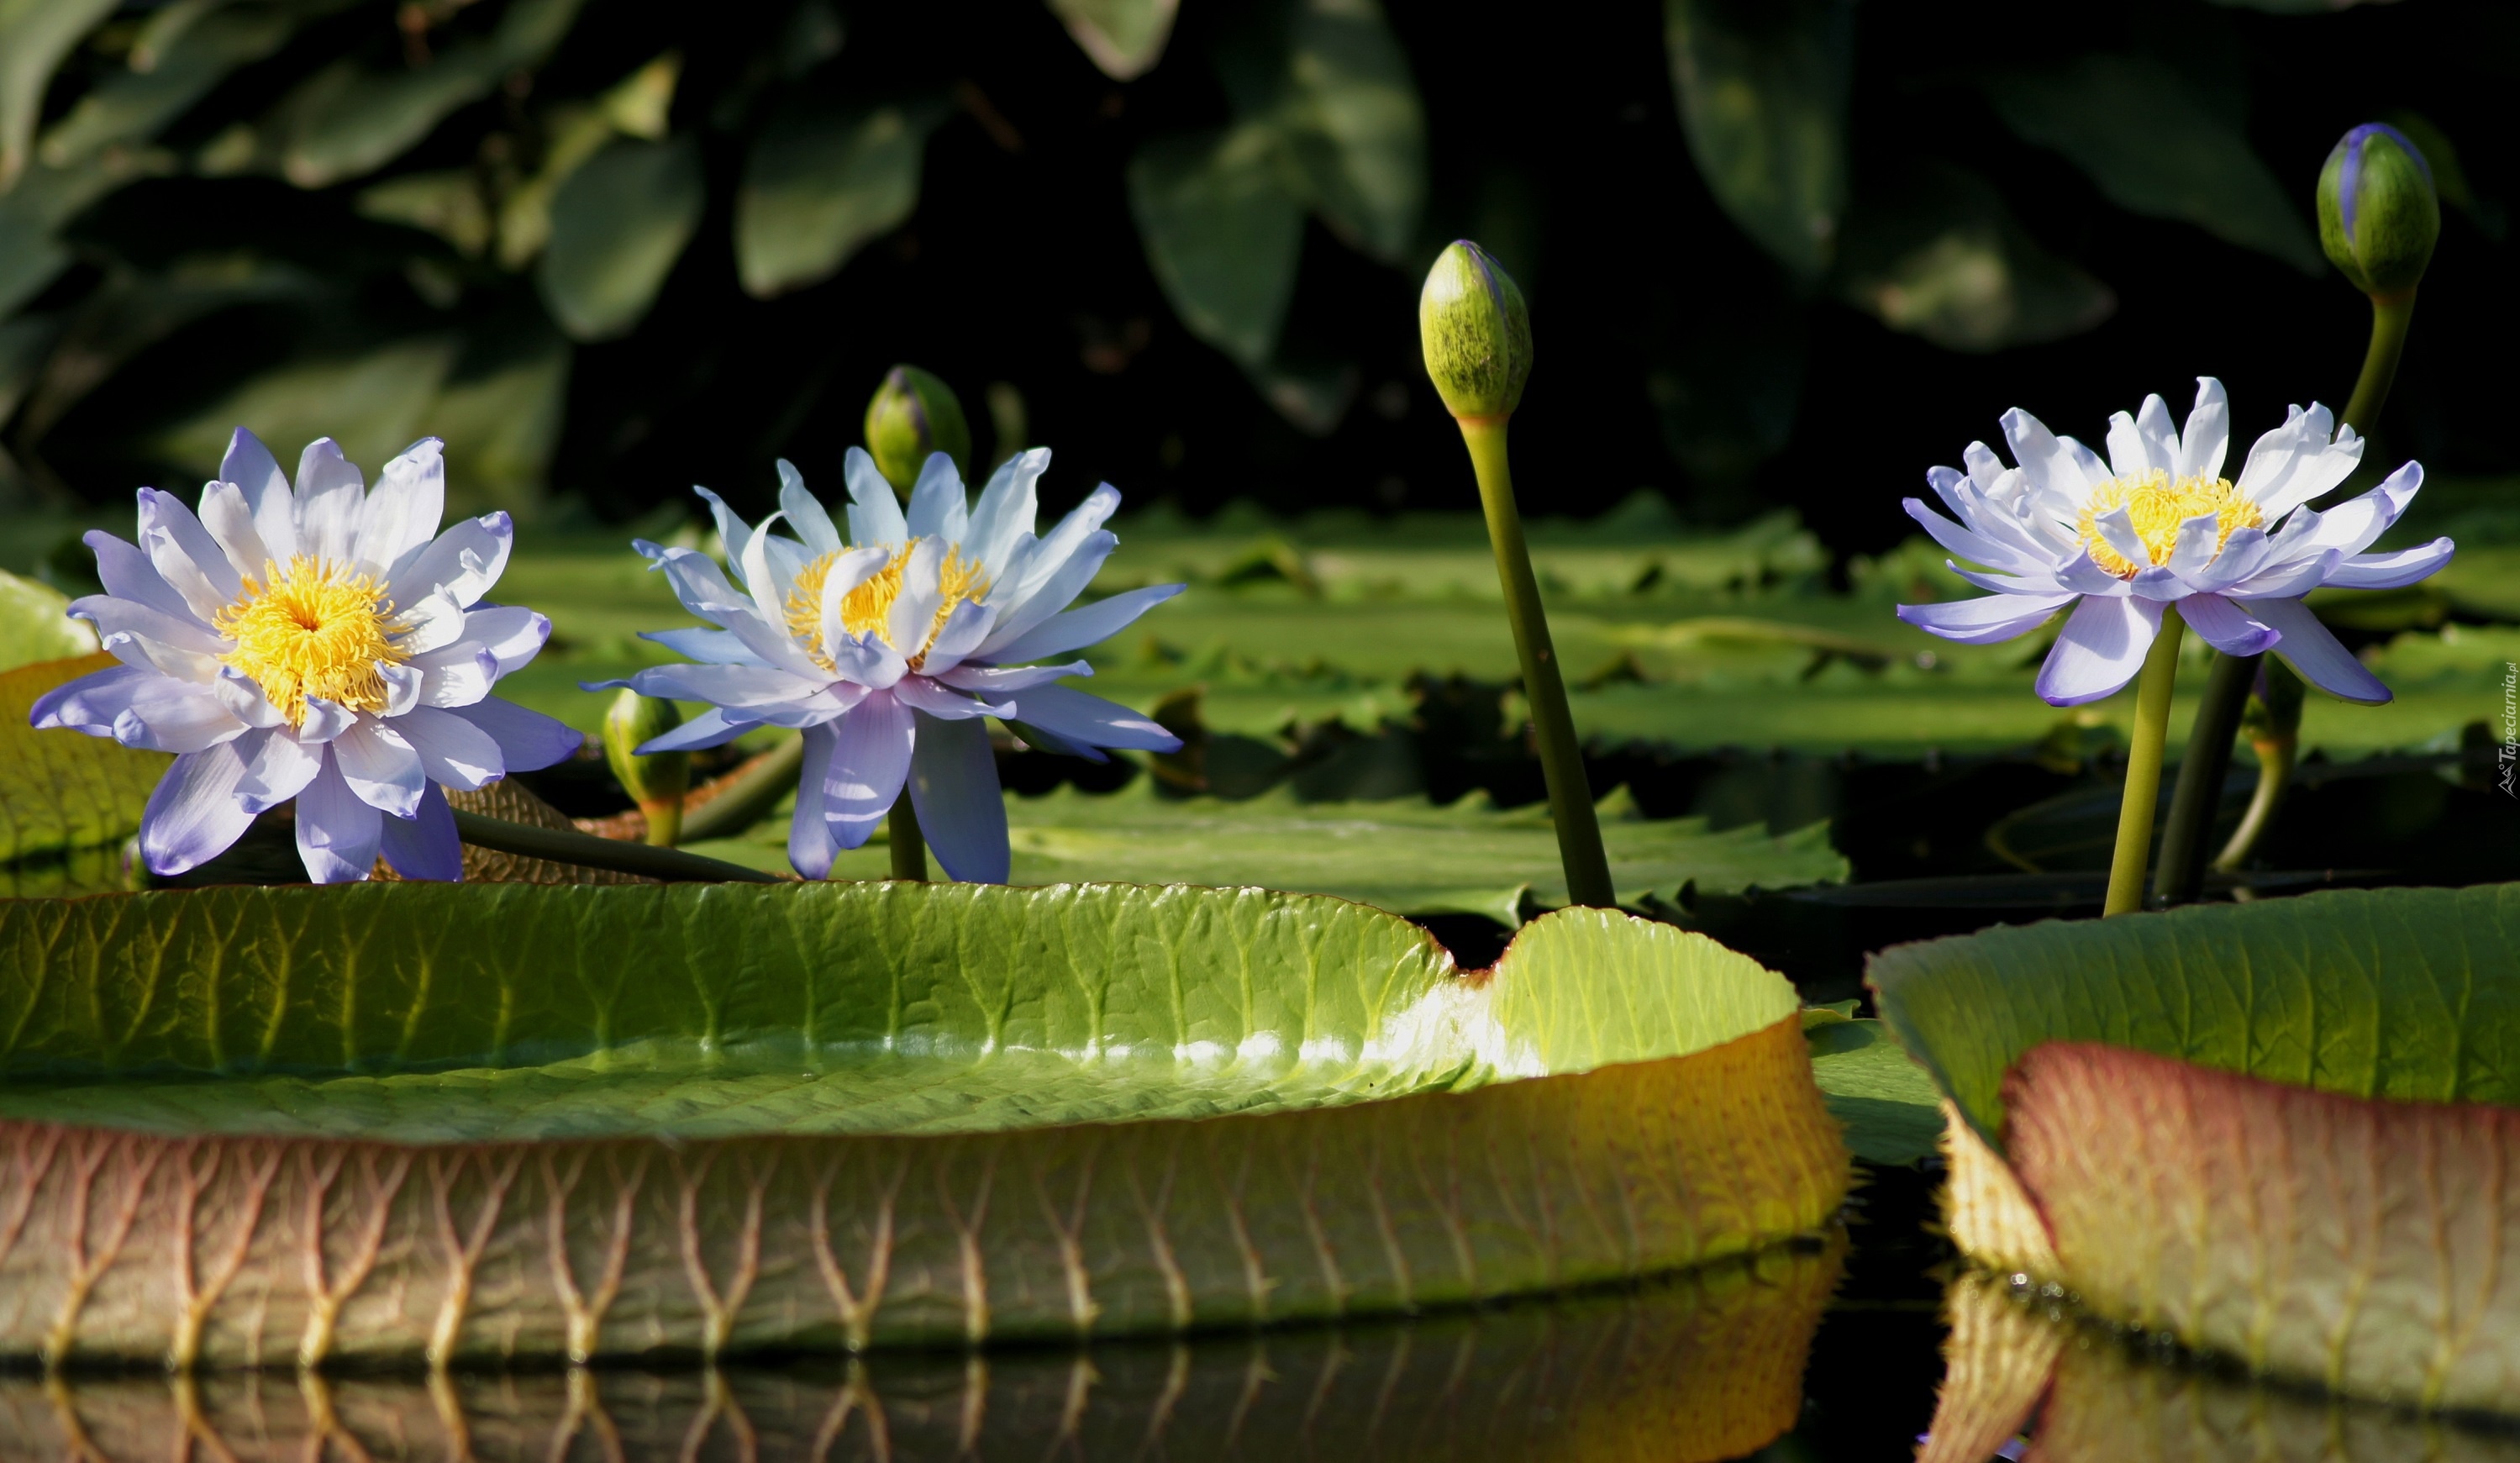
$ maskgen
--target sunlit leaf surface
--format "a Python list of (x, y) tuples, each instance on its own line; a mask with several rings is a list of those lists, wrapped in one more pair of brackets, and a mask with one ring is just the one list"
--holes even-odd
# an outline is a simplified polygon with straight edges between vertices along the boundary
[(119, 663), (109, 655), (93, 654), (81, 658), (41, 662), (0, 673), (0, 864), (38, 858), (40, 866), (11, 872), (17, 893), (31, 894), (86, 891), (105, 867), (92, 861), (70, 864), (43, 857), (117, 845), (138, 831), (142, 807), (172, 758), (163, 754), (134, 751), (64, 728), (37, 732), (27, 722), (34, 699), (67, 680)]

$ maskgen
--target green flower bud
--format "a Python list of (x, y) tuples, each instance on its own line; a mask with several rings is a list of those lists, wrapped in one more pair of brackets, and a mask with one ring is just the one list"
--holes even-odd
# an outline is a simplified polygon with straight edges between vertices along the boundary
[(938, 377), (915, 367), (898, 364), (887, 373), (868, 406), (863, 428), (868, 449), (882, 476), (900, 492), (908, 493), (931, 453), (942, 451), (968, 477), (972, 441), (965, 413), (956, 395)]
[(1508, 417), (1518, 404), (1533, 361), (1533, 347), (1527, 307), (1518, 287), (1495, 259), (1474, 243), (1462, 239), (1446, 248), (1431, 268), (1421, 292), (1419, 310), (1422, 347), (1428, 373), (1448, 409), (1458, 419)]
[(659, 846), (671, 846), (679, 838), (684, 796), (689, 790), (691, 757), (688, 751), (639, 754), (636, 748), (678, 727), (683, 720), (678, 707), (669, 700), (652, 699), (626, 688), (618, 692), (603, 722), (603, 741), (608, 764), (621, 785), (641, 808), (648, 821), (648, 843)]
[(2440, 230), (2440, 207), (2432, 172), (2420, 150), (2396, 128), (2374, 122), (2349, 130), (2327, 158), (2318, 182), (2317, 201), (2321, 244), (2330, 260), (2359, 288), (2375, 297), (2412, 292), (2430, 260)]

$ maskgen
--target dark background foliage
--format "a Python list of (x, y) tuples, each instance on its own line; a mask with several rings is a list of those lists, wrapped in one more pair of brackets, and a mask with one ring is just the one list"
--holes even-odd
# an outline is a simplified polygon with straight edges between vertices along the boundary
[[(1548, 7), (1449, 0), (1192, 0), (1143, 75), (1106, 75), (1041, 0), (894, 6), (781, 0), (698, 8), (635, 0), (187, 0), (176, 6), (64, 0), (94, 12), (32, 107), (28, 170), (0, 202), (0, 487), (22, 510), (117, 502), (133, 483), (201, 479), (225, 412), (279, 436), (446, 434), (472, 499), (620, 522), (712, 484), (757, 510), (782, 454), (828, 482), (883, 368), (909, 359), (957, 385), (983, 445), (1016, 434), (1057, 447), (1056, 499), (1102, 480), (1203, 513), (1240, 496), (1280, 509), (1468, 507), (1460, 450), (1418, 363), (1414, 292), (1436, 247), (1468, 233), (1514, 268), (1533, 299), (1541, 360), (1515, 433), (1528, 511), (1593, 514), (1646, 486), (1710, 524), (1791, 505), (1840, 553), (1877, 550), (1909, 532), (1895, 500), (2015, 403), (2086, 437), (2151, 389), (2182, 407), (2199, 372), (2226, 378), (2244, 438), (2297, 399), (2341, 403), (2359, 363), (2366, 307), (2310, 246), (2310, 186), (2335, 137), (2362, 120), (2398, 118), (2435, 148), (2452, 206), (2382, 446), (2455, 473), (2510, 472), (2498, 367), (2519, 319), (2504, 240), (2520, 14), (2498, 0), (2359, 6), (2146, 0), (2110, 7), (1678, 0)], [(869, 140), (863, 118), (886, 109), (909, 142), (826, 191), (878, 222), (838, 258), (746, 290), (744, 193), (780, 138), (806, 173)], [(1323, 165), (1291, 122), (1270, 175), (1180, 172), (1245, 188), (1148, 226), (1131, 166), (1296, 104), (1348, 110)], [(197, 96), (79, 153), (79, 112), (140, 70), (183, 10), (187, 26), (264, 24)], [(1217, 324), (1149, 266), (1163, 227), (1192, 229), (1229, 296), (1268, 270), (1266, 240), (1291, 208), (1300, 221), (1290, 302)], [(474, 74), (395, 145), (342, 151), (414, 84)], [(606, 297), (622, 242), (653, 236), (668, 264)], [(551, 246), (487, 222), (548, 184)], [(1162, 6), (1080, 0), (1066, 12), (1144, 20)], [(906, 217), (865, 199), (913, 185)]]

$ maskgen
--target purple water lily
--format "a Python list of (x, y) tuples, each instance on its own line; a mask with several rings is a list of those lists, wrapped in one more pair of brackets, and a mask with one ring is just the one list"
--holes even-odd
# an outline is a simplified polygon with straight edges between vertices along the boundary
[(2228, 408), (2221, 383), (2201, 377), (2195, 404), (2181, 432), (2158, 394), (2110, 420), (2107, 460), (2016, 408), (2002, 419), (2016, 466), (2007, 468), (1984, 443), (1971, 443), (1964, 453), (1965, 472), (1937, 466), (1927, 480), (1959, 521), (1955, 524), (1912, 497), (1905, 508), (1943, 547), (1986, 571), (1951, 566), (1991, 597), (1898, 608), (1901, 619), (1945, 638), (1968, 644), (1995, 643), (2028, 633), (2070, 605), (2072, 612), (2037, 677), (2039, 695), (2060, 708), (2096, 701), (2120, 690), (2139, 669), (2170, 606), (2212, 646), (2234, 656), (2272, 651), (2311, 683), (2351, 702), (2385, 704), (2392, 695), (2303, 605), (2303, 596), (2321, 586), (2386, 590), (2417, 582), (2448, 563), (2454, 549), (2450, 538), (2385, 554), (2364, 551), (2399, 519), (2421, 485), (2422, 469), (2410, 460), (2372, 490), (2322, 513), (2306, 505), (2344, 481), (2361, 460), (2364, 442), (2320, 405), (2290, 408), (2284, 423), (2257, 439), (2235, 482), (2221, 476), (2228, 443)]
[(513, 527), (504, 512), (463, 521), (440, 534), (444, 471), (440, 441), (425, 438), (384, 466), (372, 492), (330, 437), (311, 442), (301, 454), (294, 490), (266, 446), (240, 428), (197, 516), (168, 492), (140, 490), (138, 545), (98, 530), (87, 535), (106, 593), (75, 600), (68, 613), (91, 622), (121, 664), (68, 682), (34, 704), (31, 720), (177, 755), (145, 809), (139, 843), (147, 865), (159, 874), (183, 873), (230, 847), (256, 814), (294, 799), (297, 849), (315, 883), (364, 880), (380, 854), (409, 878), (461, 878), (461, 849), (443, 788), (473, 791), (511, 772), (545, 767), (570, 754), (581, 736), (558, 721), (488, 695), (498, 678), (529, 662), (549, 638), (549, 620), (525, 608), (480, 604), (508, 561)]
[[(999, 468), (973, 506), (950, 457), (930, 455), (904, 509), (869, 455), (853, 447), (845, 458), (847, 538), (784, 460), (779, 511), (749, 526), (703, 487), (727, 553), (727, 571), (703, 553), (638, 542), (691, 613), (720, 627), (647, 634), (698, 663), (652, 666), (625, 682), (647, 696), (709, 703), (710, 709), (639, 752), (710, 748), (760, 725), (800, 728), (805, 754), (788, 847), (791, 864), (808, 878), (826, 878), (838, 849), (862, 846), (907, 786), (922, 835), (949, 876), (967, 882), (1005, 882), (1012, 863), (1006, 815), (983, 716), (1018, 722), (1027, 741), (1046, 750), (1104, 761), (1103, 749), (1178, 750), (1180, 740), (1135, 710), (1056, 682), (1093, 673), (1087, 663), (1024, 664), (1102, 642), (1185, 586), (1143, 587), (1068, 610), (1118, 543), (1103, 525), (1121, 498), (1103, 483), (1046, 535), (1035, 538), (1036, 482), (1051, 458), (1046, 448), (1024, 452)], [(783, 517), (796, 538), (768, 531)]]

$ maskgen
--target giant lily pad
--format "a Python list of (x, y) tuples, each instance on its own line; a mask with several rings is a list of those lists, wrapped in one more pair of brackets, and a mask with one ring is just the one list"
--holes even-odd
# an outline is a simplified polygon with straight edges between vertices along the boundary
[(2520, 1354), (2520, 1269), (2503, 1261), (2520, 1224), (2520, 885), (2466, 889), (2350, 892), (2100, 922), (2049, 923), (1895, 948), (1874, 958), (1870, 974), (1885, 1021), (1931, 1072), (1952, 1112), (1951, 1230), (1964, 1251), (1993, 1267), (2063, 1282), (2099, 1314), (2235, 1358), (2260, 1373), (2410, 1404), (2509, 1410)]
[(1816, 1089), (1787, 983), (1700, 937), (1599, 910), (1567, 910), (1527, 927), (1494, 972), (1464, 977), (1422, 932), (1368, 907), (1295, 895), (1128, 887), (480, 886), (212, 890), (0, 905), (0, 1354), (190, 1364), (626, 1356), (1090, 1337), (1384, 1313), (1636, 1276), (1749, 1252), (1823, 1224), (1845, 1192), (1848, 1160)]
[[(98, 655), (41, 662), (0, 673), (0, 864), (117, 844), (137, 832), (147, 800), (171, 759), (167, 754), (134, 751), (65, 729), (38, 732), (29, 725), (30, 708), (39, 696), (70, 679), (117, 664), (111, 655)], [(11, 892), (36, 892), (43, 889), (41, 876), (31, 886), (21, 881)]]

